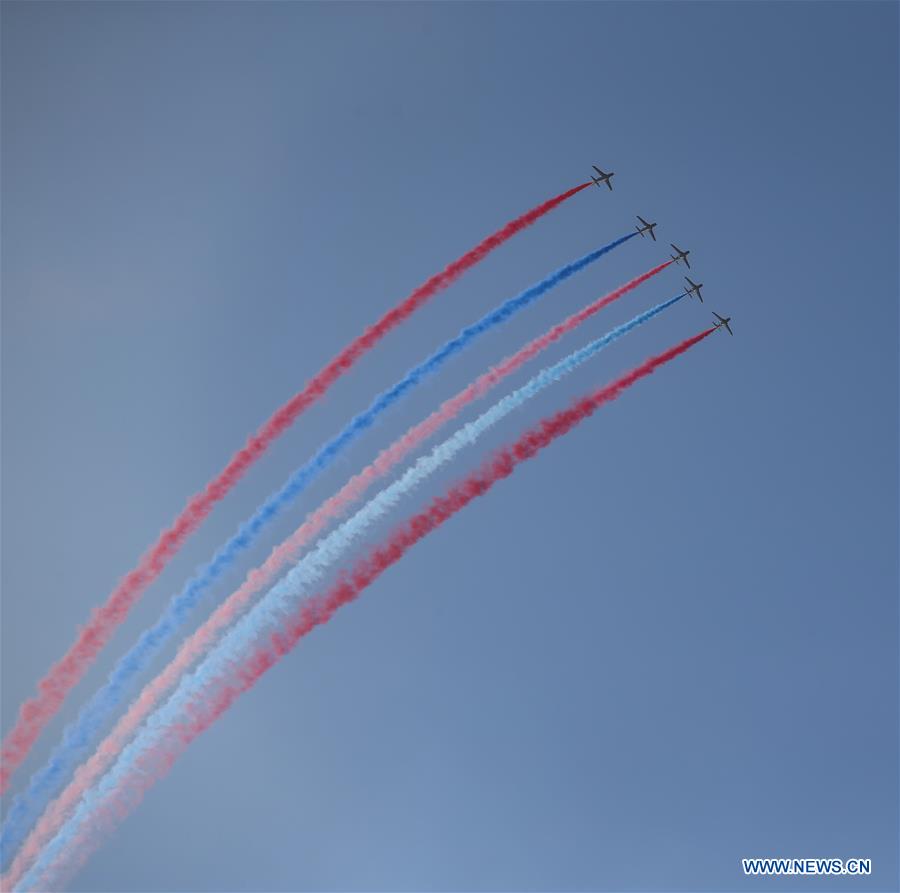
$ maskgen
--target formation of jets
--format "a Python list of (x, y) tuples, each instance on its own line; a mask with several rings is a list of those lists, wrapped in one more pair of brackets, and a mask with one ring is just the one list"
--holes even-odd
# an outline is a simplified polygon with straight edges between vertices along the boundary
[[(592, 165), (595, 175), (590, 175), (594, 183), (600, 189), (604, 184), (612, 192), (612, 179), (614, 172), (605, 172), (596, 165)], [(657, 225), (657, 222), (649, 222), (639, 215), (636, 215), (639, 222), (634, 228), (642, 237), (647, 234), (656, 242), (656, 236), (654, 230)], [(696, 297), (702, 304), (703, 300), (701, 293), (702, 283), (696, 283), (686, 275), (684, 278), (687, 284), (684, 292), (685, 296)], [(690, 268), (688, 257), (690, 250), (683, 250), (673, 243), (670, 244), (675, 253), (669, 256), (675, 264), (684, 263), (685, 267)], [(725, 317), (713, 312), (715, 318), (714, 329), (724, 328), (729, 334), (733, 335), (730, 325), (731, 317)]]

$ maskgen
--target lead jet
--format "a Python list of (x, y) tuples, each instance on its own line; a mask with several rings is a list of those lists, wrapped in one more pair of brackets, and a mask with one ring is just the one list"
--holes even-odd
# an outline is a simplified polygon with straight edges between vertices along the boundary
[(682, 250), (672, 243), (670, 243), (671, 247), (676, 251), (676, 255), (671, 255), (672, 259), (676, 264), (683, 261), (688, 268), (690, 268), (689, 260), (686, 260), (691, 250)]
[(691, 296), (696, 296), (703, 303), (703, 299), (701, 293), (702, 283), (698, 284), (693, 282), (689, 277), (685, 276), (684, 278), (689, 285), (685, 292), (686, 295)]
[(615, 172), (605, 173), (595, 165), (592, 165), (598, 176), (591, 175), (593, 182), (599, 187), (605, 183), (608, 187), (611, 192), (612, 190), (611, 179), (614, 175)]
[(713, 314), (716, 318), (719, 321), (715, 323), (715, 328), (717, 329), (724, 326), (724, 328), (728, 331), (730, 335), (734, 335), (729, 325), (732, 317), (725, 318), (721, 317), (718, 313), (713, 312)]
[(645, 233), (649, 232), (649, 234), (654, 241), (656, 241), (656, 237), (654, 233), (654, 229), (657, 225), (657, 223), (649, 223), (639, 215), (636, 215), (642, 226), (636, 226), (635, 228), (639, 234), (643, 237)]

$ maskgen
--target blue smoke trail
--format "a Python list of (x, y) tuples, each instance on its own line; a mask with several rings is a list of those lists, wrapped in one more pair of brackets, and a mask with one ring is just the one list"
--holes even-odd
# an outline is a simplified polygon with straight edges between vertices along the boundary
[(114, 766), (93, 788), (85, 793), (81, 803), (46, 848), (16, 889), (27, 889), (34, 884), (90, 818), (94, 807), (134, 771), (136, 759), (167, 736), (171, 722), (176, 720), (190, 701), (218, 678), (236, 669), (248, 649), (266, 627), (277, 624), (296, 598), (301, 597), (322, 578), (326, 570), (364, 533), (410, 492), (467, 446), (475, 443), (480, 436), (541, 391), (572, 372), (607, 346), (675, 304), (686, 295), (682, 292), (631, 319), (537, 374), (524, 385), (502, 399), (413, 464), (401, 477), (381, 491), (344, 523), (319, 541), (311, 551), (249, 611), (229, 631), (193, 672), (186, 673), (173, 693), (146, 721), (145, 726), (123, 750)]
[(27, 789), (16, 797), (0, 833), (0, 853), (4, 866), (29, 829), (38, 810), (42, 810), (82, 752), (120, 701), (125, 687), (148, 663), (182, 625), (202, 596), (213, 584), (257, 538), (262, 530), (284, 510), (291, 502), (383, 413), (427, 377), (434, 374), (450, 359), (483, 334), (506, 321), (549, 291), (637, 234), (632, 232), (562, 267), (464, 329), (372, 402), (369, 407), (350, 421), (346, 427), (291, 476), (281, 489), (267, 499), (234, 535), (170, 602), (168, 608), (154, 626), (145, 632), (111, 672), (106, 683), (81, 710), (75, 722), (66, 727), (62, 740), (54, 750), (48, 763), (31, 778)]

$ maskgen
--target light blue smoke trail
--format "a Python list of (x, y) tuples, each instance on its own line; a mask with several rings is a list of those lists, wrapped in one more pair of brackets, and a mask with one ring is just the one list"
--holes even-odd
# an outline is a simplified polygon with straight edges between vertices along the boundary
[(289, 478), (282, 488), (267, 499), (234, 535), (170, 602), (162, 617), (147, 631), (113, 669), (106, 683), (82, 709), (74, 723), (67, 726), (48, 763), (32, 777), (26, 790), (15, 798), (0, 834), (0, 853), (4, 865), (25, 836), (37, 814), (42, 811), (87, 746), (119, 703), (127, 685), (182, 626), (202, 596), (213, 584), (257, 538), (262, 530), (382, 414), (427, 377), (434, 374), (450, 359), (483, 334), (502, 324), (552, 289), (637, 234), (630, 233), (562, 267), (501, 305), (459, 333), (377, 398)]
[(145, 726), (122, 752), (111, 770), (89, 791), (16, 889), (26, 890), (36, 882), (90, 818), (93, 809), (134, 771), (136, 761), (165, 737), (186, 706), (215, 681), (235, 670), (253, 643), (266, 628), (278, 623), (296, 600), (309, 592), (309, 588), (321, 580), (326, 570), (374, 523), (382, 517), (406, 495), (502, 419), (547, 387), (570, 373), (610, 344), (681, 300), (686, 295), (682, 293), (640, 314), (537, 374), (524, 385), (499, 401), (418, 460), (399, 478), (376, 495), (350, 518), (325, 537), (249, 611), (241, 618), (192, 672), (186, 673), (173, 693), (146, 721)]

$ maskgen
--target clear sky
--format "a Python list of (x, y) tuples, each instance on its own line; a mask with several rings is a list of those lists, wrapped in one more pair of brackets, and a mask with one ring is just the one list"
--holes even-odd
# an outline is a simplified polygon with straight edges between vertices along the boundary
[[(413, 287), (511, 216), (586, 178), (591, 162), (616, 170), (615, 192), (590, 190), (497, 253), (390, 337), (298, 424), (229, 497), (154, 586), (36, 748), (25, 769), (35, 770), (81, 702), (189, 574), (322, 440), (457, 329), (562, 263), (629, 230), (636, 212), (659, 222), (660, 243), (635, 239), (461, 357), (349, 451), (241, 565), (244, 572), (371, 456), (475, 375), (565, 315), (662, 258), (669, 240), (689, 248), (707, 303), (683, 302), (533, 402), (390, 519), (395, 522), (531, 422), (665, 346), (707, 326), (711, 309), (734, 315), (734, 338), (718, 334), (554, 446), (422, 544), (273, 671), (193, 746), (73, 882), (83, 891), (514, 890), (897, 890), (898, 880), (898, 5), (894, 3), (646, 3), (552, 4), (3, 4), (2, 727), (119, 577), (250, 432), (343, 345)], [(872, 878), (751, 880), (740, 873), (742, 856), (872, 857)], [(682, 272), (670, 270), (553, 348), (552, 360), (679, 289)]]

